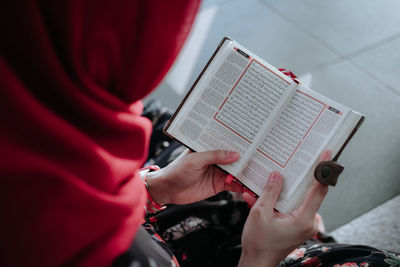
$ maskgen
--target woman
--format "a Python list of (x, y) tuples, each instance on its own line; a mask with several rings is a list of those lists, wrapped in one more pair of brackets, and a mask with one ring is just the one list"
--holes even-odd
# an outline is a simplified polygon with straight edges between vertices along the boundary
[[(27, 1), (20, 2), (10, 1), (4, 3), (0, 12), (1, 32), (0, 82), (1, 86), (1, 125), (0, 142), (3, 156), (0, 165), (1, 224), (3, 245), (0, 262), (2, 266), (54, 266), (58, 265), (109, 266), (133, 244), (143, 245), (150, 239), (142, 234), (141, 226), (147, 194), (139, 172), (147, 154), (151, 125), (148, 120), (140, 116), (142, 109), (141, 99), (157, 86), (174, 61), (190, 29), (199, 5), (198, 1), (128, 1)], [(242, 239), (243, 251), (239, 265), (244, 266), (274, 266), (292, 250), (315, 233), (314, 217), (327, 191), (326, 186), (315, 182), (301, 207), (292, 214), (283, 215), (272, 210), (282, 186), (282, 175), (273, 172), (261, 197), (256, 201), (246, 192), (243, 197), (254, 204), (245, 226)], [(238, 159), (238, 153), (226, 151), (211, 151), (202, 153), (186, 153), (168, 167), (147, 175), (148, 193), (154, 202), (183, 204), (198, 201), (224, 190), (243, 192), (241, 186), (224, 183), (226, 174), (212, 166), (216, 164), (228, 164)], [(142, 256), (149, 265), (150, 255), (146, 259), (146, 245)]]

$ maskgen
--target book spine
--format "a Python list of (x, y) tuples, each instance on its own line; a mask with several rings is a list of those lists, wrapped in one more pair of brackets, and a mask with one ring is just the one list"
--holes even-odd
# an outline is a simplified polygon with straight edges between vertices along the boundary
[(362, 124), (365, 118), (365, 116), (362, 116), (350, 134), (341, 147), (337, 153), (333, 158), (333, 159), (331, 160), (336, 162), (346, 146), (357, 131)]

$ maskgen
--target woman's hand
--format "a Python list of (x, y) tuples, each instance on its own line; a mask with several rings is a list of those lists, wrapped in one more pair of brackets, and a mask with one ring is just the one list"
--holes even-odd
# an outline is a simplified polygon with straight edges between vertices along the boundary
[(154, 201), (161, 204), (186, 204), (199, 201), (214, 195), (222, 191), (226, 191), (245, 192), (244, 187), (237, 183), (226, 184), (225, 182), (227, 175), (225, 172), (213, 165), (216, 164), (229, 164), (234, 162), (239, 159), (240, 155), (236, 152), (222, 151), (218, 150), (203, 152), (191, 152), (187, 149), (183, 154), (166, 167), (158, 171), (147, 173), (146, 178), (149, 188), (149, 192)]
[[(322, 184), (315, 180), (312, 186), (309, 190), (301, 206), (289, 214), (283, 214), (273, 209), (276, 203), (283, 184), (282, 176), (277, 172), (272, 172), (268, 179), (268, 182), (261, 195), (252, 208), (245, 224), (242, 236), (242, 253), (239, 266), (275, 266), (289, 254), (294, 249), (316, 234), (318, 229), (315, 220), (316, 214), (324, 198), (328, 191), (328, 186)], [(321, 157), (321, 160), (329, 160), (331, 157), (331, 152), (326, 150)]]

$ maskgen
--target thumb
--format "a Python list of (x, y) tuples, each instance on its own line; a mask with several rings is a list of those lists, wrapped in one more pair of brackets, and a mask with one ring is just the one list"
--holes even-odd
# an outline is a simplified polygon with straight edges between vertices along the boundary
[(194, 154), (195, 159), (201, 167), (205, 167), (209, 165), (218, 164), (228, 164), (233, 162), (239, 159), (240, 155), (238, 152), (230, 151), (216, 150), (211, 151), (199, 152), (198, 152)]
[(274, 171), (269, 175), (268, 180), (266, 186), (265, 186), (261, 195), (259, 199), (256, 204), (258, 203), (263, 204), (266, 208), (266, 209), (272, 213), (278, 199), (278, 198), (283, 186), (283, 179), (282, 175), (278, 172)]

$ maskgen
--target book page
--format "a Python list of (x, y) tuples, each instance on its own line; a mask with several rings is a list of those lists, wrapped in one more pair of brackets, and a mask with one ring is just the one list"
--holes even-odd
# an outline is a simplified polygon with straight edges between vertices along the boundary
[(232, 164), (220, 167), (237, 176), (244, 167), (249, 158), (266, 129), (290, 95), (294, 92), (294, 83), (277, 70), (268, 64), (258, 59), (234, 41), (230, 41), (217, 55), (184, 105), (168, 131), (173, 136), (196, 151), (203, 151), (221, 149), (238, 151), (241, 155), (240, 160)]
[[(354, 130), (361, 125), (362, 121), (363, 115), (351, 109), (344, 118), (340, 126), (335, 132), (323, 150), (328, 149), (332, 151), (332, 157), (336, 157), (335, 156), (344, 144)], [(290, 195), (290, 197), (280, 202), (277, 208), (281, 209), (284, 213), (294, 209), (301, 203), (305, 193), (311, 185), (314, 180), (314, 174), (315, 168), (318, 163), (317, 160), (312, 166), (303, 179), (298, 183), (293, 191)]]
[(267, 180), (268, 175), (275, 169), (284, 175), (284, 185), (276, 209), (287, 211), (288, 204), (291, 200), (291, 196), (297, 190), (299, 185), (307, 174), (316, 163), (323, 150), (349, 112), (349, 109), (311, 90), (299, 85), (295, 93), (288, 102), (277, 117), (272, 126), (263, 137), (260, 143), (247, 166), (237, 178), (241, 181), (257, 194), (261, 194)]

